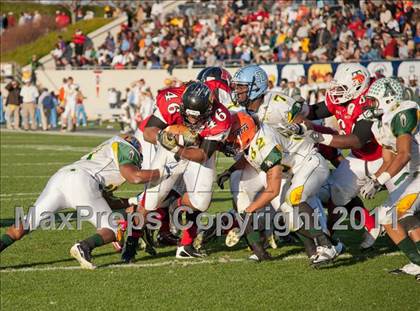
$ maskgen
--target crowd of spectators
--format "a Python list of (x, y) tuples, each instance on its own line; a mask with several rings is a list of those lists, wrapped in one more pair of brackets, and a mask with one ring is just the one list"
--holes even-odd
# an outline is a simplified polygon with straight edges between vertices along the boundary
[(61, 87), (57, 90), (50, 90), (34, 83), (30, 76), (24, 76), (21, 82), (14, 79), (8, 82), (5, 88), (7, 91), (7, 97), (0, 96), (0, 122), (5, 120), (7, 129), (14, 130), (31, 130), (35, 131), (41, 129), (45, 131), (56, 128), (60, 126), (62, 131), (74, 131), (77, 126), (87, 126), (87, 117), (84, 105), (84, 96), (80, 89), (79, 85), (75, 84), (72, 77), (64, 78)]
[(96, 66), (118, 68), (165, 68), (222, 65), (256, 63), (294, 62), (357, 61), (385, 59), (407, 59), (420, 57), (420, 24), (415, 17), (419, 15), (419, 6), (413, 1), (392, 0), (378, 1), (367, 0), (363, 1), (336, 0), (322, 1), (275, 1), (271, 0), (255, 1), (218, 1), (212, 0), (203, 3), (192, 2), (179, 6), (178, 10), (164, 15), (163, 4), (158, 2), (151, 4), (146, 2), (134, 8), (126, 6), (122, 10), (128, 17), (128, 22), (122, 25), (120, 30), (115, 37), (109, 34), (103, 43), (95, 47), (89, 44), (85, 45), (81, 57), (74, 58), (76, 48), (70, 47), (66, 62), (73, 66)]

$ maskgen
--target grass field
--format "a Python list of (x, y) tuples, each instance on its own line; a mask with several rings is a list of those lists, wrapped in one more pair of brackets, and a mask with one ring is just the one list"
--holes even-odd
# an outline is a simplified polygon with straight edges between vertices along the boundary
[[(250, 255), (243, 243), (232, 249), (225, 247), (222, 239), (208, 245), (209, 256), (203, 260), (186, 261), (174, 260), (175, 248), (159, 248), (157, 257), (150, 257), (142, 251), (133, 265), (120, 265), (119, 254), (114, 252), (112, 246), (105, 246), (94, 251), (94, 261), (100, 267), (94, 271), (80, 270), (77, 262), (69, 256), (69, 249), (75, 242), (92, 234), (95, 228), (85, 224), (82, 231), (36, 231), (13, 245), (0, 255), (1, 310), (47, 310), (51, 309), (66, 310), (132, 309), (151, 310), (365, 310), (420, 310), (420, 285), (410, 276), (392, 276), (386, 272), (408, 262), (392, 245), (386, 236), (377, 241), (376, 250), (367, 255), (362, 254), (357, 250), (361, 239), (361, 231), (340, 232), (339, 237), (347, 246), (347, 252), (332, 265), (316, 270), (310, 267), (300, 245), (282, 245), (271, 253), (276, 257), (274, 261), (258, 264), (245, 260)], [(27, 207), (34, 202), (49, 178), (60, 167), (77, 159), (106, 138), (101, 137), (49, 135), (1, 132), (1, 157), (0, 230), (2, 234), (13, 221), (15, 206)], [(215, 187), (214, 198), (209, 212), (226, 210), (230, 208), (230, 195), (226, 192), (220, 192)], [(117, 194), (127, 197), (138, 192), (138, 187), (125, 185)], [(370, 207), (379, 204), (386, 194), (382, 193), (378, 200), (366, 203)], [(229, 164), (225, 158), (217, 169), (221, 170)]]

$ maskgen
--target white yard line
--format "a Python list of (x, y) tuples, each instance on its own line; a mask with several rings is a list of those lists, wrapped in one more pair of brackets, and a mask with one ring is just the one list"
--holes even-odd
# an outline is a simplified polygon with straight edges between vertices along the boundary
[[(200, 259), (194, 260), (188, 260), (184, 261), (180, 260), (173, 260), (154, 263), (123, 264), (115, 264), (99, 267), (100, 270), (106, 269), (123, 268), (149, 268), (169, 266), (180, 267), (186, 267), (188, 266), (199, 265), (221, 263), (221, 264), (236, 263), (251, 262), (244, 258), (232, 258), (220, 257), (215, 259), (201, 260)], [(51, 267), (45, 267), (11, 268), (12, 269), (5, 268), (1, 269), (0, 273), (31, 272), (40, 271), (54, 271), (77, 270), (81, 270), (81, 266), (53, 266)], [(280, 262), (284, 261), (301, 260), (306, 259), (307, 261), (307, 256), (303, 255), (292, 255), (277, 261)], [(391, 253), (383, 254), (379, 256), (402, 256), (401, 252), (393, 252)], [(352, 258), (353, 256), (347, 253), (346, 253), (338, 257), (345, 259)]]
[[(17, 196), (35, 196), (40, 194), (40, 192), (35, 192), (37, 193), (4, 193), (0, 194), (0, 198), (12, 197)], [(134, 193), (137, 191), (129, 190), (123, 190), (121, 191), (117, 191), (117, 193)]]
[(80, 136), (84, 137), (88, 136), (93, 137), (111, 137), (119, 134), (119, 132), (115, 130), (109, 130), (109, 133), (99, 130), (95, 132), (86, 132), (82, 130), (81, 132), (72, 132), (50, 131), (44, 132), (46, 131), (18, 131), (5, 129), (1, 129), (1, 132), (8, 133), (25, 134), (32, 135), (36, 134), (43, 135), (67, 136)]
[(72, 163), (70, 162), (22, 162), (20, 163), (1, 163), (1, 166), (5, 167), (24, 166), (47, 166), (45, 167), (52, 165), (64, 165)]

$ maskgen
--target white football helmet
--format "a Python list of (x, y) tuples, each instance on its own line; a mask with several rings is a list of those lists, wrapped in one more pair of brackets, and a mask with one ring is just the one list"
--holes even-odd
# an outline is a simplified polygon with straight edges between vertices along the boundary
[(332, 81), (329, 88), (326, 93), (326, 95), (331, 102), (338, 105), (343, 104), (358, 97), (368, 88), (370, 80), (370, 75), (366, 67), (356, 63), (345, 63), (340, 65), (339, 65)]
[(397, 108), (399, 103), (404, 100), (404, 86), (395, 78), (382, 78), (375, 81), (370, 87), (365, 97), (372, 102), (370, 106), (375, 115), (381, 115)]

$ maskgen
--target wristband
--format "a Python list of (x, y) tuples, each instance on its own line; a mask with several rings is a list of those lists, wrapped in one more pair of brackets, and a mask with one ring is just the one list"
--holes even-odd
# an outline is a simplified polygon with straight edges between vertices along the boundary
[(387, 172), (383, 172), (376, 180), (377, 180), (379, 184), (383, 185), (391, 179), (391, 175)]

